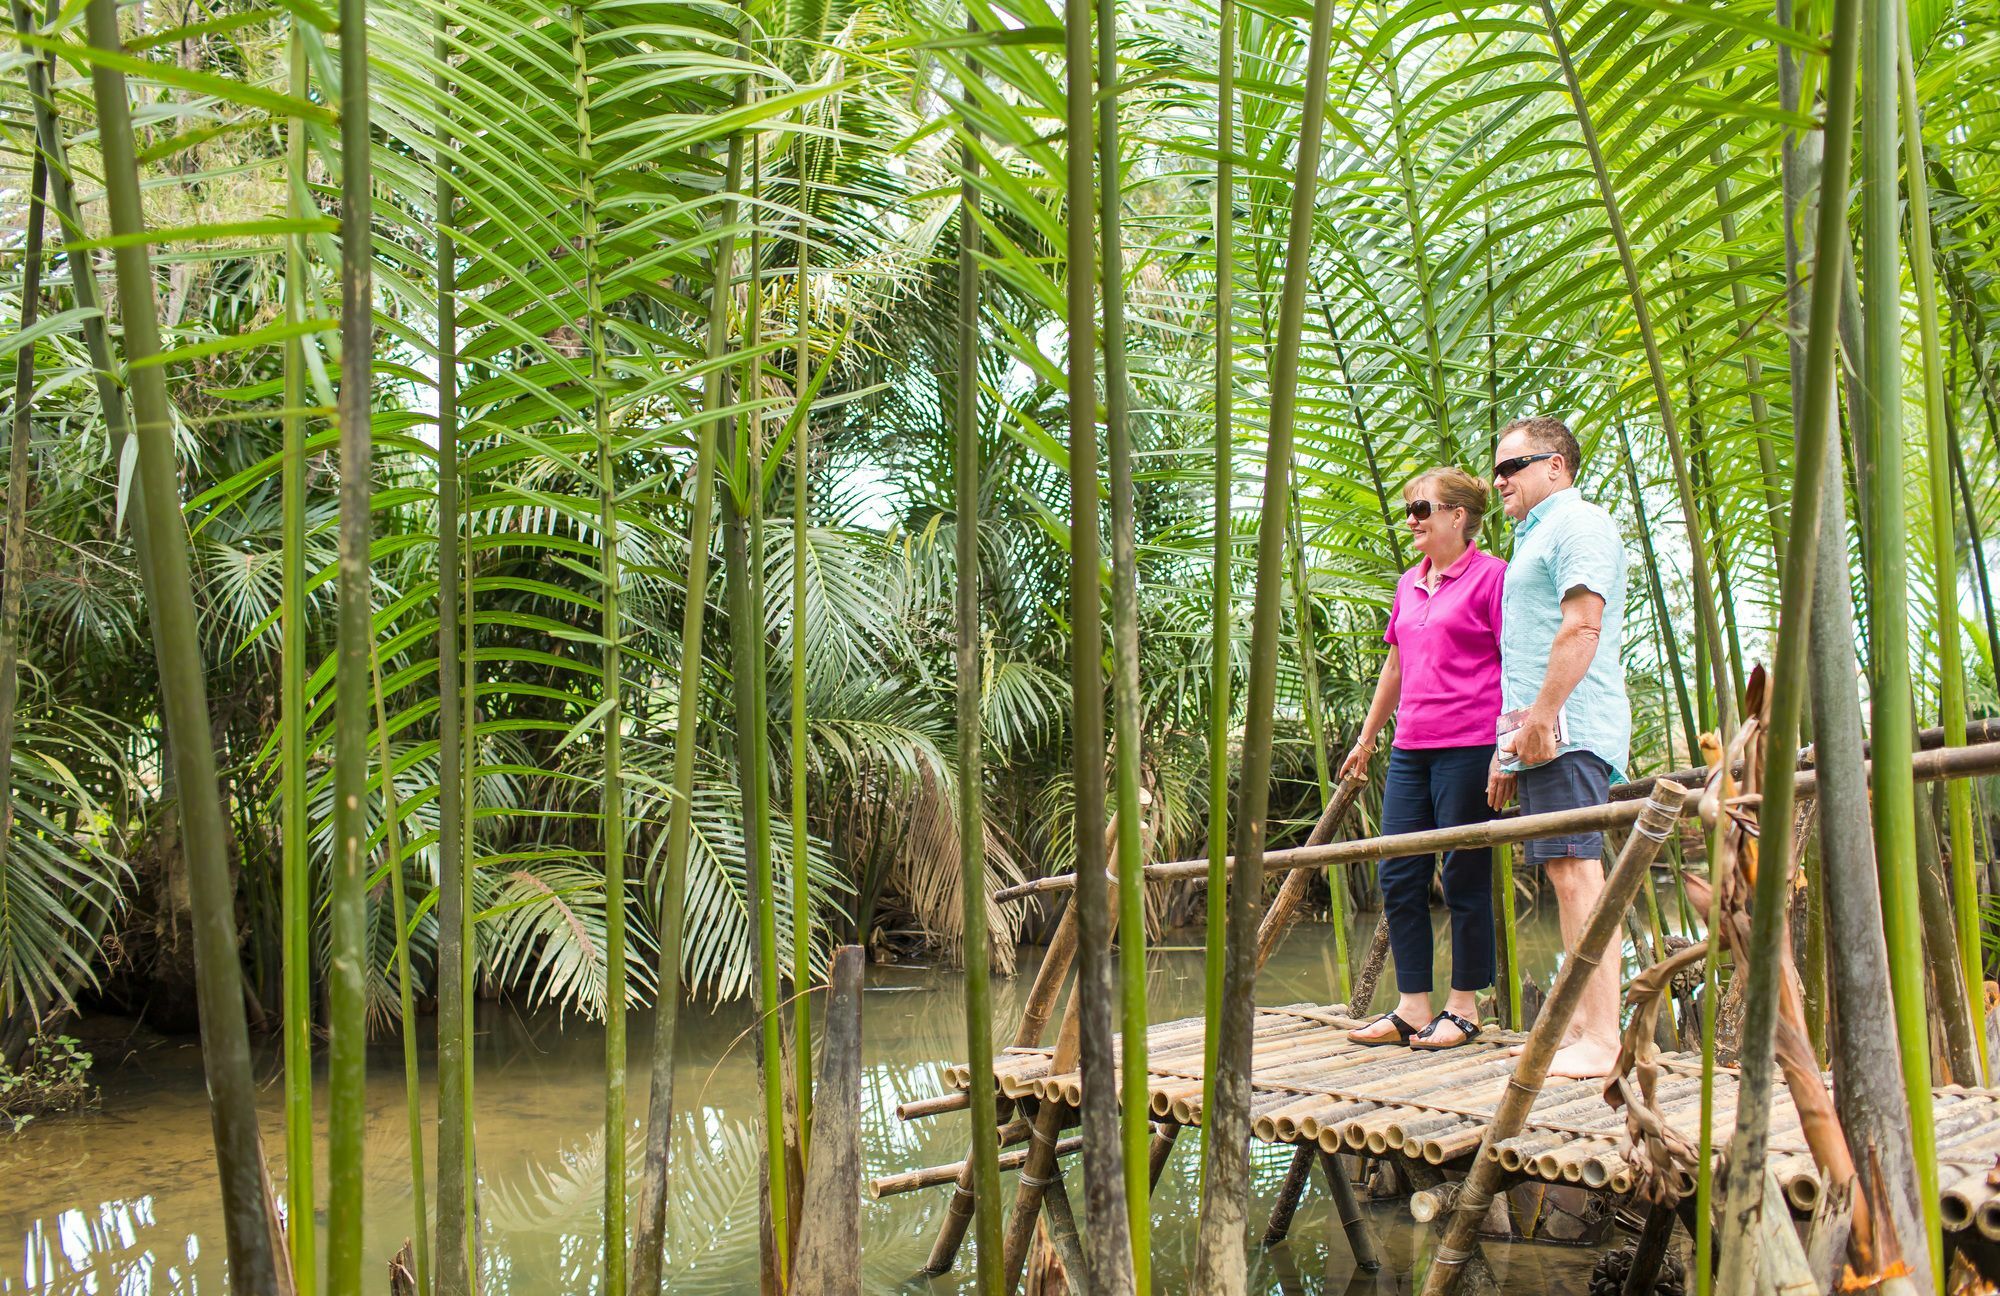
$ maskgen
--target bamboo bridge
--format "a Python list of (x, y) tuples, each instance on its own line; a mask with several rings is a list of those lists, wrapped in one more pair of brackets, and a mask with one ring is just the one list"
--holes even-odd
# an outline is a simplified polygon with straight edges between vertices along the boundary
[[(1263, 1237), (1267, 1246), (1282, 1240), (1317, 1164), (1360, 1268), (1376, 1268), (1377, 1251), (1354, 1185), (1366, 1161), (1388, 1166), (1414, 1217), (1445, 1230), (1425, 1292), (1451, 1291), (1461, 1270), (1478, 1267), (1477, 1235), (1510, 1185), (1563, 1185), (1636, 1205), (1644, 1221), (1624, 1291), (1649, 1292), (1678, 1220), (1694, 1233), (1695, 1183), (1685, 1151), (1698, 1146), (1702, 1064), (1699, 1054), (1669, 1050), (1653, 1053), (1647, 1124), (1608, 1102), (1606, 1080), (1548, 1080), (1548, 1061), (1596, 962), (1579, 954), (1567, 958), (1531, 1032), (1486, 1030), (1470, 1044), (1438, 1053), (1352, 1044), (1345, 1033), (1363, 1021), (1386, 955), (1386, 931), (1378, 925), (1349, 1005), (1296, 1004), (1255, 1010), (1250, 1128), (1253, 1139), (1294, 1150)], [(1005, 1259), (1012, 1291), (1039, 1217), (1063, 1266), (1074, 1273), (1082, 1257), (1060, 1163), (1083, 1145), (1073, 1133), (1083, 1095), (1074, 995), (1052, 1046), (1044, 1041), (1077, 948), (1072, 878), (1050, 878), (1016, 887), (1002, 898), (1063, 892), (1063, 914), (1011, 1039), (994, 1056), (1003, 1170), (1019, 1171)], [(1332, 837), (1365, 784), (1342, 783), (1303, 847), (1268, 852), (1266, 868), (1287, 874), (1259, 927), (1258, 965), (1275, 949), (1303, 903), (1311, 876), (1327, 867), (1471, 844), (1504, 845), (1578, 829), (1585, 822), (1609, 832), (1619, 857), (1577, 948), (1603, 950), (1619, 930), (1676, 822), (1697, 809), (1707, 771), (1693, 770), (1621, 786), (1608, 804), (1553, 815), (1515, 816), (1461, 828), (1335, 843)], [(2000, 1090), (1952, 1085), (1936, 1090), (1935, 1126), (1943, 1225), (1954, 1242), (1978, 1252), (2000, 1247)], [(1765, 1271), (1777, 1291), (1809, 1272), (1791, 1220), (1821, 1210), (1827, 1186), (1786, 1086), (1773, 1090), (1766, 1181)], [(1147, 1034), (1152, 1176), (1156, 1181), (1184, 1129), (1203, 1124), (1205, 1021), (1197, 1017), (1150, 1026)], [(951, 1184), (953, 1199), (925, 1270), (934, 1275), (951, 1269), (974, 1210), (970, 1161), (883, 1177), (870, 1186), (875, 1198)], [(1945, 749), (1933, 732), (1913, 763), (1919, 782), (2000, 773), (2000, 721), (1973, 726), (1972, 745)], [(944, 1069), (949, 1091), (899, 1108), (906, 1121), (966, 1109), (974, 1076), (960, 1064)], [(1718, 1153), (1734, 1126), (1739, 1080), (1734, 1068), (1715, 1069), (1711, 1124)], [(1147, 866), (1148, 879), (1192, 876), (1206, 861)], [(1801, 801), (1816, 794), (1815, 775), (1802, 768), (1794, 788)], [(1658, 1155), (1661, 1145), (1678, 1143), (1683, 1160)]]

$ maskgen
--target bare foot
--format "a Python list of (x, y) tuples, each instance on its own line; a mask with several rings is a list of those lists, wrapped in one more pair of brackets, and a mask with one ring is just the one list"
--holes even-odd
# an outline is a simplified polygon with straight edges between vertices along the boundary
[(1559, 1048), (1551, 1060), (1548, 1074), (1552, 1077), (1583, 1079), (1603, 1078), (1611, 1073), (1617, 1061), (1618, 1049), (1615, 1044), (1592, 1038), (1586, 1038)]
[[(1576, 1045), (1584, 1037), (1572, 1026), (1560, 1039), (1558, 1045), (1558, 1055), (1564, 1050)], [(1525, 1050), (1525, 1044), (1517, 1044), (1509, 1048), (1508, 1055), (1519, 1057)]]

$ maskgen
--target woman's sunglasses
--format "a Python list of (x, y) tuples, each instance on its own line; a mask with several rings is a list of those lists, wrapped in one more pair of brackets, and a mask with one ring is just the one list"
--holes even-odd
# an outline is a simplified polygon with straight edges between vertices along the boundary
[(1531, 464), (1556, 457), (1559, 452), (1542, 452), (1512, 458), (1499, 462), (1494, 466), (1493, 475), (1496, 482), (1509, 478)]
[(1419, 521), (1426, 520), (1436, 511), (1445, 506), (1434, 504), (1431, 500), (1418, 499), (1406, 502), (1405, 509), (1406, 518)]

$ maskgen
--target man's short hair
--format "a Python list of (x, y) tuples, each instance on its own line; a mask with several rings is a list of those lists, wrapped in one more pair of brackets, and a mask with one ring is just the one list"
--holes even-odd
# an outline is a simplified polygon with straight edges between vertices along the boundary
[(1515, 419), (1503, 427), (1500, 434), (1502, 438), (1514, 432), (1522, 433), (1538, 452), (1560, 453), (1573, 481), (1578, 476), (1581, 465), (1581, 449), (1576, 437), (1560, 419), (1547, 416), (1532, 416)]

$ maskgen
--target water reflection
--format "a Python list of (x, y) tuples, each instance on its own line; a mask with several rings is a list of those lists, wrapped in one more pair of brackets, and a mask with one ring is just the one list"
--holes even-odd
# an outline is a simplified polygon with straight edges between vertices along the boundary
[[(0, 1146), (0, 1292), (213, 1294), (223, 1290), (223, 1249), (199, 1053), (189, 1041), (161, 1041), (102, 1073), (103, 1109), (91, 1115), (37, 1123)], [(476, 1103), (482, 1196), (482, 1260), (489, 1292), (539, 1296), (592, 1291), (599, 1277), (602, 1167), (602, 1034), (573, 1020), (526, 1019), (506, 1006), (489, 1006), (480, 1018)], [(667, 1274), (676, 1294), (755, 1292), (762, 1137), (750, 1014), (736, 1007), (685, 1012), (676, 1075), (675, 1173)], [(895, 1105), (941, 1092), (941, 1065), (963, 1052), (963, 1006), (956, 974), (914, 967), (871, 967), (864, 1003), (864, 1173), (872, 1176), (957, 1160), (965, 1153), (962, 1116), (901, 1123)], [(1424, 1238), (1397, 1204), (1371, 1206), (1386, 1262), (1382, 1275), (1356, 1274), (1328, 1203), (1309, 1192), (1286, 1245), (1253, 1253), (1253, 1291), (1324, 1294), (1409, 1292), (1420, 1281)], [(383, 1264), (413, 1228), (399, 1054), (392, 1044), (370, 1057), (367, 1252)], [(915, 1281), (949, 1194), (937, 1188), (863, 1205), (864, 1289), (942, 1293), (970, 1290), (961, 1276)], [(1160, 1290), (1178, 1290), (1192, 1266), (1196, 1201), (1194, 1140), (1189, 1138), (1163, 1176), (1155, 1204)], [(1334, 974), (1326, 929), (1306, 924), (1296, 929), (1259, 979), (1260, 1003), (1331, 1000)], [(1149, 993), (1156, 1021), (1201, 1010), (1199, 935), (1181, 936), (1149, 957)], [(1551, 1247), (1496, 1248), (1496, 1268), (1509, 1291), (1579, 1290), (1590, 1258)], [(264, 1059), (264, 1122), (274, 1178), (284, 1174), (275, 1053)], [(995, 986), (995, 1032), (1010, 1031), (1032, 976), (1032, 956), (1018, 976)], [(1288, 1160), (1282, 1150), (1261, 1148), (1257, 1160), (1257, 1228)], [(1545, 981), (1553, 953), (1529, 926), (1524, 962)], [(632, 1057), (649, 1056), (648, 1022), (635, 1016)], [(633, 1074), (631, 1110), (644, 1113), (643, 1076)], [(628, 1131), (631, 1164), (642, 1164), (638, 1121)]]

